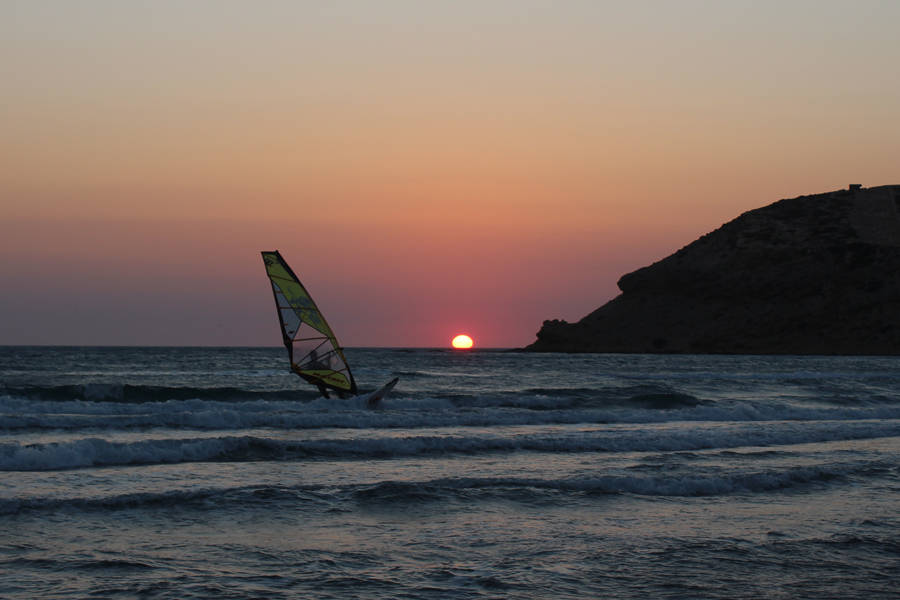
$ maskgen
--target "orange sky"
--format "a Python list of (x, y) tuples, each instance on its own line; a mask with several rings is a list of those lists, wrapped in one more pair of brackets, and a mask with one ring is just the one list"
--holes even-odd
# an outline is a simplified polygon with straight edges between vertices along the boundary
[(465, 329), (481, 347), (527, 345), (546, 317), (576, 320), (615, 295), (618, 276), (664, 256), (740, 213), (782, 198), (847, 186), (900, 183), (900, 83), (895, 64), (900, 54), (900, 4), (879, 2), (646, 2), (627, 7), (615, 3), (518, 1), (429, 3), (411, 2), (5, 2), (0, 5), (0, 76), (4, 82), (0, 129), (0, 344), (279, 344), (275, 314), (258, 251), (278, 248), (311, 290), (345, 345), (447, 346), (452, 335)]

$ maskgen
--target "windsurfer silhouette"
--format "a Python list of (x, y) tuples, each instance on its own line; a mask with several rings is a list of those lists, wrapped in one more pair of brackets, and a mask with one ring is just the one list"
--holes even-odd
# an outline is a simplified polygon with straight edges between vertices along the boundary
[[(310, 370), (321, 370), (327, 368), (319, 359), (317, 350), (313, 348), (309, 354), (309, 359), (306, 368)], [(320, 380), (317, 379), (310, 381), (315, 384), (324, 398), (328, 399), (330, 397), (327, 388)]]
[[(307, 363), (305, 368), (309, 370), (328, 370), (333, 368), (322, 362), (319, 358), (317, 350), (313, 349), (309, 354), (309, 360)], [(330, 397), (328, 389), (320, 379), (307, 379), (316, 386), (324, 398), (328, 399)], [(336, 390), (339, 398), (344, 399), (352, 397), (352, 395), (342, 390)]]

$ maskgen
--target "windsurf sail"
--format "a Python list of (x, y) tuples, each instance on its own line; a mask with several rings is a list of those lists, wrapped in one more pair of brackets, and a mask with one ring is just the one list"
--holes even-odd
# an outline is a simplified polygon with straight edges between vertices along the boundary
[(288, 351), (291, 370), (307, 381), (324, 389), (331, 389), (344, 394), (357, 395), (357, 385), (351, 373), (342, 349), (332, 330), (307, 291), (277, 250), (261, 253), (272, 287), (284, 343)]

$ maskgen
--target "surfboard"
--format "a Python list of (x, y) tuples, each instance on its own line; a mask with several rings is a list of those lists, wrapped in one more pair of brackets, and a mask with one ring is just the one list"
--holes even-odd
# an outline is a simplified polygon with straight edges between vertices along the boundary
[(400, 378), (394, 378), (376, 391), (360, 395), (357, 397), (364, 399), (368, 408), (376, 408), (381, 401), (394, 387), (398, 382)]

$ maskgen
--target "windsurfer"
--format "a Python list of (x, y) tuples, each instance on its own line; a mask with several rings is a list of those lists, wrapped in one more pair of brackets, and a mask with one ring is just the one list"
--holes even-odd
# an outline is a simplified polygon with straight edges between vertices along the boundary
[[(308, 356), (308, 360), (304, 365), (305, 370), (332, 370), (332, 366), (323, 361), (319, 356), (317, 350), (313, 348)], [(325, 399), (330, 398), (329, 391), (321, 379), (315, 378), (307, 378), (307, 380), (314, 384)], [(339, 398), (344, 399), (352, 397), (354, 395), (341, 390), (331, 390), (336, 392)]]
[(312, 299), (295, 274), (277, 251), (261, 252), (271, 284), (284, 342), (288, 350), (291, 370), (304, 380), (314, 385), (324, 398), (329, 398), (330, 393), (336, 393), (341, 399), (357, 397), (358, 389), (337, 339)]
[(325, 364), (320, 361), (317, 350), (313, 348), (309, 354), (309, 359), (306, 363), (306, 369), (311, 370), (320, 370), (329, 368)]
[[(310, 370), (320, 370), (328, 368), (327, 366), (320, 361), (317, 350), (316, 349), (312, 349), (309, 355), (309, 359), (305, 367)], [(309, 380), (316, 385), (323, 397), (327, 399), (330, 397), (327, 388), (320, 380)]]

